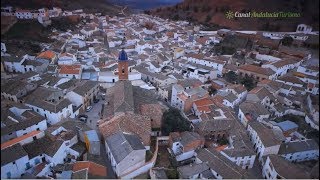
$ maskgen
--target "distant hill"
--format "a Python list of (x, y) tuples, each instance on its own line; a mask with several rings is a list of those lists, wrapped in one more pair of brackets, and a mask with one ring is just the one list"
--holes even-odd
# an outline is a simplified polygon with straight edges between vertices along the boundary
[(26, 9), (37, 9), (45, 7), (50, 8), (55, 7), (59, 7), (63, 9), (64, 10), (69, 10), (82, 9), (86, 12), (92, 13), (99, 12), (110, 15), (117, 14), (119, 13), (119, 7), (114, 5), (113, 4), (108, 2), (108, 0), (1, 0), (1, 7), (9, 5), (11, 6), (18, 7)]
[[(280, 31), (295, 31), (297, 25), (302, 23), (310, 25), (315, 29), (319, 30), (319, 0), (267, 0), (269, 1), (261, 0), (189, 0), (183, 0), (185, 1), (172, 7), (165, 7), (156, 9), (149, 11), (145, 11), (145, 13), (175, 20), (187, 20), (196, 23), (206, 25), (212, 29), (227, 28), (242, 30), (257, 30)], [(262, 12), (294, 12), (301, 13), (301, 17), (297, 18), (241, 18), (227, 19), (224, 14), (229, 11), (247, 12), (251, 11)]]

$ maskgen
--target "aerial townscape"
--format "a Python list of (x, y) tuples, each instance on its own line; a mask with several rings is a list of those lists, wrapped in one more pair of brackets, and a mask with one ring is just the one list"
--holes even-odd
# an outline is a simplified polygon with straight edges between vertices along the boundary
[[(319, 29), (301, 22), (291, 31), (235, 30), (231, 28), (204, 29), (202, 25), (183, 20), (166, 19), (149, 13), (130, 13), (122, 6), (118, 13), (85, 12), (85, 7), (73, 10), (66, 10), (62, 7), (43, 7), (39, 9), (26, 9), (10, 6), (1, 6), (1, 179), (180, 179), (319, 179)], [(43, 39), (42, 43), (34, 44), (35, 39)]]

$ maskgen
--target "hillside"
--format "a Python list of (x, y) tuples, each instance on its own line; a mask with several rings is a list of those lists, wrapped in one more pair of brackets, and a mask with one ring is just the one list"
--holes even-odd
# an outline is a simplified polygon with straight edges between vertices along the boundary
[(113, 5), (113, 4), (108, 2), (108, 0), (1, 0), (1, 7), (6, 6), (8, 5), (25, 9), (37, 9), (45, 7), (50, 8), (55, 7), (59, 7), (63, 9), (64, 10), (69, 10), (82, 9), (86, 12), (90, 13), (94, 13), (99, 12), (104, 14), (113, 15), (118, 14), (120, 9), (118, 6)]
[[(230, 0), (183, 0), (185, 1), (176, 5), (177, 6), (160, 8), (149, 11), (145, 11), (145, 13), (175, 20), (187, 20), (195, 23), (196, 24), (201, 24), (205, 25), (211, 29), (228, 28), (239, 30), (258, 30), (281, 31), (294, 31), (297, 25), (303, 23), (310, 25), (317, 30), (319, 29), (319, 10), (318, 12), (319, 0), (271, 0), (267, 1), (261, 0), (236, 0), (238, 1)], [(225, 15), (227, 11), (237, 12), (247, 12), (251, 11), (262, 12), (286, 12), (301, 13), (301, 17), (289, 18), (241, 18), (227, 19)]]

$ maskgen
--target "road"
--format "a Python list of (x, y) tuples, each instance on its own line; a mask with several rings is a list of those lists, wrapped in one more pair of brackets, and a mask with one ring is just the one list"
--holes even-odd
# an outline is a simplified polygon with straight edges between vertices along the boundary
[[(93, 108), (89, 112), (85, 112), (85, 113), (88, 117), (87, 122), (86, 124), (93, 129), (97, 131), (99, 137), (102, 138), (101, 134), (97, 126), (97, 121), (100, 120), (100, 114), (102, 106), (102, 105), (105, 101), (106, 100), (102, 100), (100, 93), (98, 96), (100, 100), (98, 101), (100, 102), (94, 103), (92, 104)], [(108, 158), (107, 155), (105, 147), (105, 145), (102, 140), (100, 146), (100, 156), (91, 155), (90, 158), (92, 160), (95, 162), (100, 162), (98, 163), (107, 167), (107, 177), (113, 179), (117, 178), (116, 177), (115, 172), (114, 174), (113, 170), (111, 166), (111, 163)]]
[(87, 122), (86, 124), (93, 129), (97, 130), (98, 129), (97, 126), (97, 121), (100, 120), (100, 114), (102, 106), (102, 105), (104, 102), (105, 101), (100, 98), (99, 102), (95, 103), (92, 104), (93, 108), (89, 112), (85, 112), (85, 113), (88, 117)]

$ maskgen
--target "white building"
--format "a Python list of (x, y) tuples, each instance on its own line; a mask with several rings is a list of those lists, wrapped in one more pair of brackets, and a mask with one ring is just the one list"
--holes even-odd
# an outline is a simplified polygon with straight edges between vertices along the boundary
[(34, 111), (43, 116), (47, 119), (49, 124), (55, 124), (62, 120), (62, 119), (70, 117), (75, 117), (78, 115), (79, 111), (77, 111), (73, 112), (73, 108), (72, 104), (69, 100), (64, 98), (63, 93), (61, 90), (53, 89), (49, 88), (39, 87), (31, 94), (26, 97), (26, 101), (25, 102), (27, 106), (31, 107)]
[(188, 63), (183, 66), (183, 70), (184, 69), (186, 73), (183, 75), (187, 78), (193, 78), (198, 79), (203, 83), (209, 80), (216, 79), (218, 74), (219, 74), (219, 71), (211, 68), (211, 67), (206, 66), (198, 64), (192, 63)]
[(77, 59), (75, 55), (70, 53), (64, 53), (60, 55), (58, 61), (58, 65), (71, 65), (77, 62)]
[(223, 67), (225, 63), (224, 61), (220, 60), (220, 57), (206, 58), (205, 59), (204, 55), (198, 54), (188, 54), (186, 57), (188, 61), (194, 63), (202, 65), (213, 68), (214, 69), (218, 70), (218, 75), (222, 76), (222, 73)]
[(241, 103), (239, 107), (238, 116), (238, 118), (242, 124), (246, 127), (247, 127), (248, 122), (253, 121), (257, 121), (261, 122), (264, 118), (265, 119), (269, 118), (270, 114), (270, 113), (264, 106), (257, 102), (258, 103), (255, 103), (246, 101), (242, 103)]
[(284, 59), (279, 61), (267, 64), (263, 64), (261, 67), (265, 68), (269, 68), (276, 72), (276, 75), (277, 77), (282, 76), (288, 73), (290, 69), (293, 69), (299, 66), (301, 61), (296, 61), (288, 59)]
[(1, 150), (1, 179), (20, 178), (23, 173), (25, 173), (26, 168), (28, 168), (29, 159), (28, 155), (25, 150), (24, 150), (20, 144), (17, 144), (10, 147)]
[(301, 33), (303, 33), (308, 34), (312, 32), (312, 27), (308, 25), (304, 24), (299, 24), (297, 27), (296, 32)]
[(169, 138), (169, 147), (170, 145), (172, 155), (174, 156), (177, 161), (181, 161), (192, 158), (196, 155), (195, 150), (196, 150), (203, 147), (204, 145), (204, 138), (199, 135), (198, 133), (185, 131), (187, 132), (177, 133), (178, 132), (170, 133)]
[(10, 56), (5, 57), (4, 59), (4, 63), (5, 69), (9, 72), (17, 72), (24, 73), (32, 71), (36, 72), (41, 73), (45, 71), (49, 64), (49, 61), (42, 59), (35, 59), (35, 57), (33, 56), (28, 55), (24, 55), (22, 58)]
[(153, 61), (151, 62), (149, 62), (149, 70), (152, 72), (156, 73), (160, 73), (162, 68), (161, 67), (157, 62)]
[[(3, 120), (3, 127), (1, 127), (2, 134), (1, 137), (1, 143), (2, 143), (11, 139), (25, 135), (34, 131), (43, 131), (47, 129), (47, 123), (45, 118), (30, 110), (32, 109), (26, 106), (25, 108), (13, 107), (9, 108), (10, 114), (6, 117), (15, 123), (11, 123)], [(25, 119), (22, 122), (21, 119)]]
[(287, 160), (293, 162), (297, 162), (313, 160), (318, 160), (319, 158), (319, 147), (317, 143), (313, 140), (311, 139), (307, 139), (309, 140), (295, 141), (288, 142), (281, 144), (279, 152), (279, 155), (283, 157)]
[(262, 124), (260, 122), (256, 121), (253, 120), (248, 123), (247, 131), (249, 132), (250, 139), (252, 143), (257, 154), (257, 158), (261, 161), (263, 156), (269, 155), (272, 154), (278, 154), (281, 142), (279, 142), (274, 135), (272, 130), (266, 127)]
[(267, 156), (264, 164), (263, 165), (262, 174), (265, 179), (309, 179), (309, 175), (303, 170), (301, 169), (296, 165), (292, 163), (291, 163), (283, 158), (276, 155), (270, 155), (268, 156)]
[(238, 165), (239, 166), (243, 169), (249, 169), (253, 167), (256, 156), (255, 154), (251, 154), (250, 152), (246, 152), (246, 150), (243, 151), (239, 150), (235, 150), (234, 153), (232, 149), (230, 150), (227, 149), (220, 152), (220, 153), (231, 161)]
[(146, 149), (139, 139), (140, 138), (136, 135), (119, 132), (106, 138), (105, 144), (106, 148), (106, 152), (108, 157), (111, 162), (111, 165), (114, 171), (118, 177), (120, 177), (133, 170), (145, 164)]
[(5, 43), (2, 43), (1, 41), (1, 57), (2, 55), (2, 54), (6, 52), (7, 51)]
[(22, 10), (16, 10), (15, 14), (18, 19), (33, 19), (33, 15), (30, 10), (24, 10), (20, 9)]

